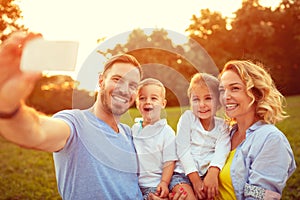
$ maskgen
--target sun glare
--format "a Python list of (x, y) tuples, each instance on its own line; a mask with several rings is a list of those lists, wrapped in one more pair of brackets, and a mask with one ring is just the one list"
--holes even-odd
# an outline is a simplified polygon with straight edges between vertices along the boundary
[[(116, 36), (139, 28), (144, 29), (150, 28), (155, 28), (168, 30), (169, 34), (168, 36), (172, 39), (174, 43), (181, 44), (186, 42), (187, 38), (185, 31), (188, 27), (191, 19), (193, 15), (199, 15), (201, 9), (208, 9), (219, 12), (224, 16), (233, 17), (233, 13), (240, 8), (242, 4), (242, 0), (189, 0), (182, 1), (164, 0), (153, 0), (145, 6), (143, 0), (131, 0), (129, 6), (127, 1), (115, 0), (106, 1), (92, 0), (85, 2), (81, 1), (67, 0), (15, 0), (20, 7), (23, 17), (23, 23), (30, 31), (42, 33), (46, 39), (53, 40), (71, 40), (80, 41), (76, 68), (78, 69), (88, 56), (98, 45), (97, 40), (104, 38), (109, 39)], [(262, 5), (274, 7), (278, 5), (281, 0), (260, 0)]]
[(278, 6), (281, 1), (282, 3), (282, 0), (260, 0), (260, 4), (263, 6), (268, 7), (274, 8), (273, 9)]

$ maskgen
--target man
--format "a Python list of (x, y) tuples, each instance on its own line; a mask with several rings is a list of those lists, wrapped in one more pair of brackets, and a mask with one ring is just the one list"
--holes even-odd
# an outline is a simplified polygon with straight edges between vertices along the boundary
[[(89, 110), (67, 110), (59, 112), (52, 117), (46, 116), (25, 105), (23, 102), (33, 89), (35, 82), (42, 74), (31, 72), (22, 72), (19, 67), (23, 47), (27, 41), (40, 36), (32, 33), (26, 35), (18, 33), (13, 35), (0, 45), (0, 134), (10, 141), (26, 148), (35, 149), (44, 151), (53, 152), (59, 192), (63, 199), (142, 199), (137, 177), (137, 161), (129, 127), (119, 123), (120, 117), (134, 102), (138, 83), (142, 77), (140, 65), (134, 57), (126, 54), (114, 57), (107, 62), (102, 73), (99, 77), (100, 92), (95, 103)], [(183, 193), (172, 195), (174, 199), (183, 199), (187, 196)], [(158, 199), (153, 195), (152, 199)]]
[[(20, 72), (18, 68), (19, 61), (13, 62), (13, 58), (9, 61), (2, 60), (3, 54), (7, 54), (4, 59), (9, 59), (7, 55), (13, 53), (19, 58), (21, 50), (19, 45), (23, 45), (29, 37), (37, 37), (33, 35), (25, 37), (17, 35), (14, 40), (20, 41), (18, 45), (13, 46), (11, 37), (4, 45), (0, 52), (1, 58), (1, 101), (0, 110), (2, 118), (0, 122), (0, 130), (3, 136), (9, 140), (24, 147), (45, 151), (54, 152), (54, 158), (59, 191), (63, 199), (142, 199), (137, 180), (137, 162), (129, 127), (119, 123), (120, 116), (132, 105), (135, 99), (135, 92), (141, 77), (141, 67), (135, 58), (129, 55), (123, 55), (112, 58), (105, 66), (104, 71), (99, 77), (100, 92), (94, 106), (86, 111), (74, 110), (59, 112), (52, 118), (40, 114), (22, 103), (33, 87), (38, 75)], [(9, 48), (9, 52), (4, 48)]]

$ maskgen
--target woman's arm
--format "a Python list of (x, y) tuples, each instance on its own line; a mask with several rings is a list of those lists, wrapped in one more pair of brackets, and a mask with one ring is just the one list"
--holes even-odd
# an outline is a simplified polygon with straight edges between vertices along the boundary
[(257, 190), (258, 187), (263, 191), (265, 195), (277, 196), (281, 195), (284, 188), (287, 180), (291, 174), (295, 169), (295, 162), (292, 151), (289, 144), (287, 140), (283, 135), (275, 133), (276, 134), (271, 134), (266, 138), (258, 152), (253, 158), (252, 154), (247, 156), (252, 159), (249, 168), (249, 174), (247, 182), (248, 183), (244, 190), (245, 196), (251, 197), (253, 194), (248, 192)]

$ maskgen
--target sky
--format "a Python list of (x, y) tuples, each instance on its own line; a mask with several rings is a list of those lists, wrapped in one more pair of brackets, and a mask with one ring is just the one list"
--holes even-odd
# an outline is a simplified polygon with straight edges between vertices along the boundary
[[(138, 28), (144, 29), (149, 28), (161, 28), (173, 31), (179, 34), (185, 35), (185, 30), (190, 24), (192, 15), (200, 16), (199, 15), (201, 9), (208, 8), (212, 11), (216, 11), (221, 12), (223, 16), (232, 16), (232, 13), (241, 7), (242, 0), (161, 0), (152, 0), (150, 1), (142, 0), (56, 0), (19, 0), (20, 9), (22, 10), (23, 22), (30, 31), (42, 33), (45, 39), (52, 40), (73, 40), (79, 42), (79, 47), (76, 70), (78, 72), (80, 68), (90, 54), (97, 46), (97, 39), (102, 38), (109, 39)], [(278, 4), (279, 0), (262, 0), (262, 4), (267, 6)], [(185, 41), (173, 41), (179, 43)]]

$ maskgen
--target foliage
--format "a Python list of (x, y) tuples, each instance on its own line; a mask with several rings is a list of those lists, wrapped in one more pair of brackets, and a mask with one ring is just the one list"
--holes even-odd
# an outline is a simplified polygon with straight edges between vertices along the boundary
[(300, 89), (297, 85), (296, 81), (300, 79), (300, 62), (299, 58), (300, 52), (300, 0), (283, 0), (281, 4), (274, 10), (270, 8), (264, 7), (259, 4), (259, 0), (244, 0), (242, 7), (235, 12), (235, 17), (231, 19), (223, 17), (218, 13), (207, 10), (201, 10), (199, 18), (193, 15), (191, 25), (186, 29), (190, 37), (200, 43), (209, 53), (215, 61), (220, 70), (228, 60), (235, 59), (248, 59), (261, 62), (268, 68), (275, 81), (276, 84), (284, 95), (300, 94)]
[[(45, 199), (50, 200), (57, 200), (61, 199), (58, 194), (56, 185), (53, 161), (50, 153), (43, 152), (32, 150), (23, 149), (6, 141), (0, 137), (0, 181), (1, 185), (0, 190), (1, 195), (0, 199), (37, 200)], [(300, 96), (292, 96), (287, 98), (287, 111), (290, 117), (277, 125), (284, 132), (291, 144), (298, 167), (300, 162), (300, 126), (299, 122), (300, 118)], [(300, 199), (300, 170), (298, 168), (288, 181), (283, 193), (282, 200)], [(163, 115), (167, 117), (168, 122), (175, 131), (180, 114), (188, 107), (177, 108), (173, 107), (171, 108), (167, 107)], [(131, 110), (122, 117), (122, 122), (132, 125), (135, 118), (140, 116), (136, 109), (129, 109)]]
[[(132, 31), (129, 36), (126, 44), (118, 44), (113, 48), (101, 53), (105, 55), (112, 55), (125, 52), (134, 55), (144, 65), (145, 77), (151, 76), (160, 79), (168, 87), (167, 98), (171, 106), (187, 105), (187, 99), (185, 95), (189, 79), (195, 72), (207, 72), (217, 75), (227, 61), (234, 59), (243, 59), (250, 60), (264, 64), (272, 76), (279, 90), (285, 95), (300, 94), (300, 88), (296, 82), (300, 77), (300, 61), (298, 57), (300, 54), (300, 0), (283, 0), (281, 4), (275, 9), (268, 8), (260, 5), (258, 0), (246, 0), (242, 2), (242, 7), (235, 12), (235, 17), (231, 18), (223, 17), (219, 12), (212, 12), (207, 9), (200, 10), (200, 16), (192, 15), (191, 23), (186, 30), (190, 37), (187, 43), (182, 45), (174, 45), (168, 37), (168, 32), (162, 29), (154, 29), (150, 35), (146, 35), (143, 30), (137, 29)], [(180, 76), (172, 74), (170, 69), (175, 70)], [(203, 46), (205, 49), (193, 48), (196, 46)], [(174, 87), (173, 80), (178, 84)]]
[(222, 66), (229, 58), (231, 56), (228, 51), (230, 47), (230, 41), (228, 37), (228, 31), (226, 27), (227, 21), (228, 19), (217, 12), (212, 12), (208, 9), (204, 9), (200, 11), (200, 17), (193, 15), (191, 20), (192, 22), (186, 30), (190, 37), (196, 41), (204, 47), (216, 63), (217, 66)]
[(34, 107), (37, 110), (46, 114), (53, 114), (61, 110), (75, 108), (80, 109), (84, 109), (90, 107), (94, 102), (94, 93), (83, 90), (77, 90), (78, 83), (69, 76), (59, 75), (54, 76), (43, 76), (36, 84), (34, 89), (30, 95), (26, 100), (27, 105)]
[(6, 39), (9, 34), (15, 31), (20, 30), (20, 31), (23, 30), (23, 31), (27, 30), (23, 25), (19, 23), (20, 19), (22, 19), (20, 7), (15, 3), (15, 0), (1, 0), (0, 3), (0, 11), (1, 15), (0, 20), (0, 43)]
[[(167, 89), (166, 97), (168, 101), (168, 106), (183, 106), (188, 104), (188, 101), (186, 93), (188, 86), (190, 77), (195, 73), (201, 71), (217, 75), (218, 71), (214, 63), (207, 53), (199, 44), (192, 40), (190, 40), (184, 45), (175, 45), (168, 36), (168, 32), (163, 29), (154, 29), (150, 35), (145, 34), (144, 30), (136, 29), (129, 34), (126, 44), (118, 44), (112, 49), (100, 52), (105, 56), (110, 55), (115, 55), (121, 53), (127, 53), (136, 57), (142, 65), (144, 75), (143, 76), (144, 78), (151, 77), (161, 80)], [(174, 80), (176, 80), (176, 84), (174, 84)]]
[(300, 54), (300, 0), (290, 1), (283, 1), (279, 6), (278, 8), (273, 11), (269, 8), (262, 7), (255, 1), (245, 1), (242, 8), (236, 12), (236, 17), (232, 24), (232, 35), (237, 35), (234, 45), (235, 49), (234, 54), (239, 57), (243, 57), (247, 59), (252, 59), (261, 61), (268, 67), (279, 89), (285, 94), (299, 94), (300, 90), (296, 82), (300, 77), (300, 62), (298, 58)]

